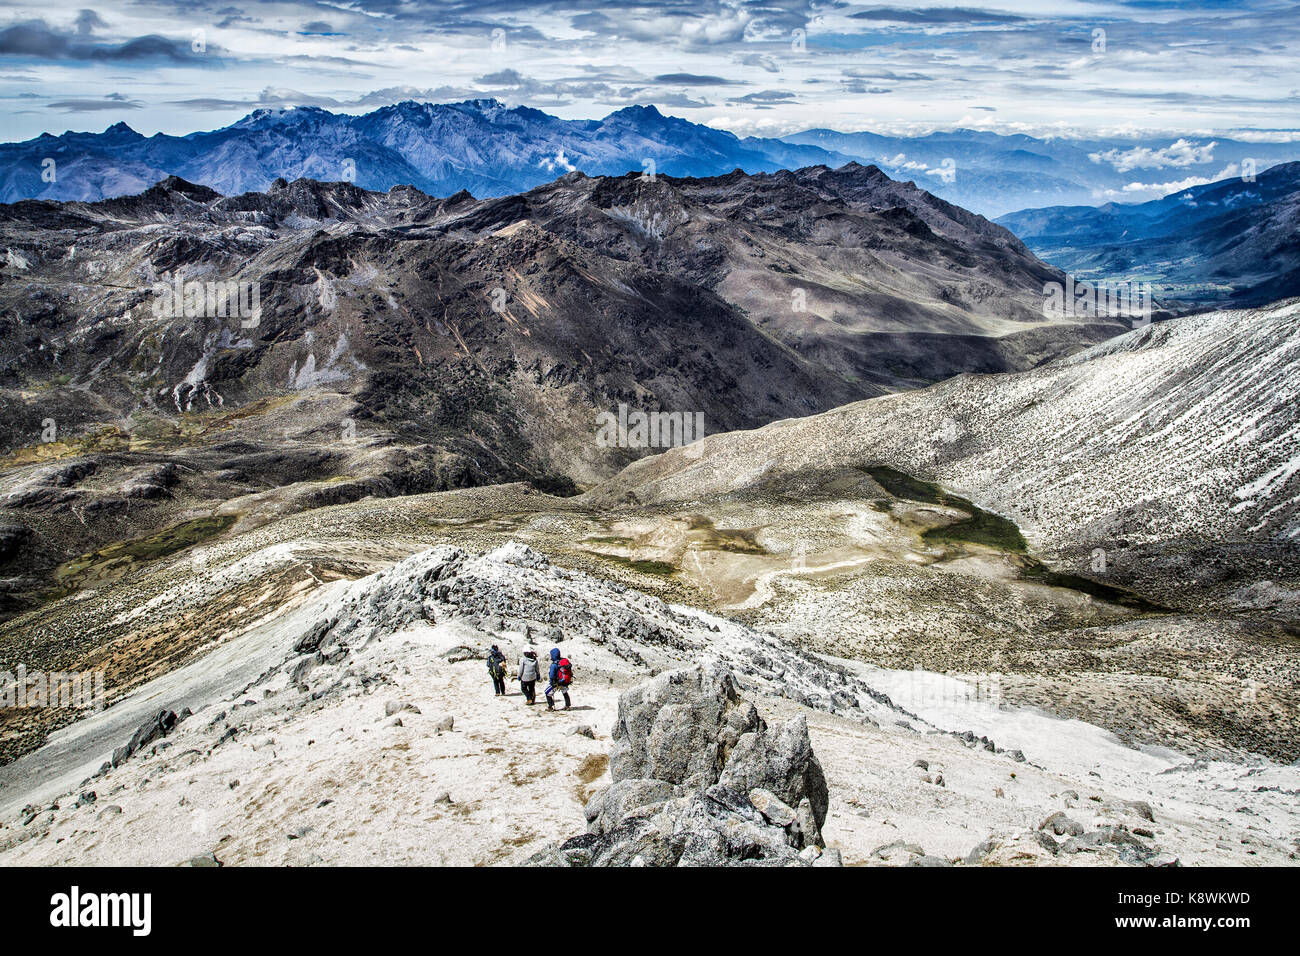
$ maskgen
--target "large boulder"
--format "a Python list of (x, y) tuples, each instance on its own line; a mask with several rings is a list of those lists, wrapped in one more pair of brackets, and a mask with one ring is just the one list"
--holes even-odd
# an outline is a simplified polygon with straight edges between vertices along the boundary
[(690, 788), (704, 788), (716, 782), (723, 767), (728, 742), (733, 743), (759, 722), (755, 708), (742, 702), (730, 672), (714, 664), (666, 673), (621, 694), (610, 757), (611, 779), (653, 779)]
[(799, 717), (770, 730), (752, 704), (741, 698), (731, 672), (711, 663), (664, 674), (621, 695), (610, 760), (612, 783), (591, 796), (585, 810), (589, 832), (538, 853), (528, 861), (531, 866), (606, 866), (838, 865), (838, 853), (822, 853), (821, 827), (830, 800), (821, 768), (813, 753), (805, 721)]

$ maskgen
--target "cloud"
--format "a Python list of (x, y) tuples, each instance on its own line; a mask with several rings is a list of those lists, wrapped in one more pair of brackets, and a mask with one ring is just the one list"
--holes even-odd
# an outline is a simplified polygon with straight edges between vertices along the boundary
[(117, 93), (112, 93), (100, 99), (71, 99), (58, 101), (47, 104), (47, 108), (64, 112), (98, 112), (110, 110), (133, 109), (141, 109), (144, 104)]
[(1024, 22), (1025, 18), (1017, 15), (970, 8), (929, 8), (908, 10), (888, 7), (875, 7), (848, 15), (851, 19), (927, 25), (962, 24), (1003, 24)]
[(553, 157), (545, 157), (537, 164), (542, 168), (549, 173), (554, 173), (561, 170), (568, 172), (572, 172), (577, 169), (568, 159), (565, 154), (565, 150), (561, 148), (557, 152)]
[[(615, 17), (603, 12), (585, 12), (573, 16), (570, 22), (572, 27), (600, 36), (654, 43), (669, 43), (679, 47), (709, 47), (739, 43), (745, 39), (747, 28), (786, 19), (787, 12), (775, 7), (763, 8), (759, 17), (749, 10), (739, 6), (731, 7), (722, 6), (716, 13), (705, 14), (672, 10), (657, 13), (651, 6), (622, 11)], [(798, 21), (801, 25), (805, 18), (799, 17)]]
[(842, 87), (846, 92), (856, 94), (887, 94), (892, 92), (892, 88), (880, 87), (873, 86), (869, 87), (863, 82), (859, 80), (851, 80), (841, 83)]
[(513, 68), (509, 68), (500, 71), (475, 78), (474, 82), (484, 85), (491, 86), (518, 87), (528, 85), (532, 82)]
[(309, 36), (320, 36), (327, 37), (344, 35), (343, 33), (336, 31), (331, 23), (321, 20), (315, 20), (302, 25), (298, 32), (300, 35)]
[[(157, 35), (140, 36), (119, 44), (94, 42), (86, 40), (87, 33), (65, 34), (56, 32), (41, 20), (34, 20), (12, 25), (0, 31), (0, 55), (43, 60), (105, 61), (109, 62), (160, 59), (178, 62), (197, 61), (201, 59), (192, 54), (189, 40), (175, 40)], [(79, 30), (83, 21), (79, 16)]]
[(653, 82), (674, 85), (699, 86), (730, 85), (734, 82), (718, 76), (700, 75), (685, 73), (674, 73), (672, 74), (662, 74), (655, 77)]
[(768, 72), (775, 73), (781, 72), (780, 68), (776, 61), (770, 57), (755, 53), (742, 56), (738, 62), (742, 65), (749, 66), (757, 66)]
[(1236, 162), (1228, 164), (1212, 176), (1196, 176), (1174, 181), (1154, 183), (1133, 182), (1126, 184), (1119, 190), (1110, 189), (1095, 192), (1094, 197), (1100, 199), (1120, 199), (1125, 202), (1136, 202), (1162, 198), (1168, 195), (1197, 186), (1204, 185), (1236, 177), (1242, 174), (1240, 167)]
[(107, 28), (107, 24), (94, 10), (84, 9), (79, 12), (75, 22), (77, 34), (81, 36), (91, 36), (95, 28)]
[(1123, 150), (1117, 148), (1088, 154), (1092, 163), (1105, 163), (1110, 165), (1118, 172), (1123, 173), (1138, 169), (1157, 169), (1169, 167), (1179, 168), (1212, 161), (1217, 141), (1198, 146), (1185, 139), (1180, 138), (1167, 147), (1157, 149), (1141, 146)]
[(728, 103), (756, 105), (762, 107), (790, 102), (795, 100), (795, 94), (788, 91), (765, 90), (747, 94), (729, 99)]

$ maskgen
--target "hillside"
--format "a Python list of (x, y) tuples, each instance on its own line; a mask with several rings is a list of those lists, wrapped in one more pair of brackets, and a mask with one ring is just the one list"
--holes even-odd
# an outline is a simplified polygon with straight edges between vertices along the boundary
[(819, 416), (775, 423), (757, 431), (719, 436), (636, 463), (591, 493), (591, 500), (612, 503), (633, 498), (643, 506), (773, 485), (814, 470), (882, 463), (940, 483), (1021, 524), (1031, 541), (1055, 548), (1084, 549), (1124, 539), (1135, 544), (1189, 538), (1223, 543), (1245, 541), (1282, 548), (1300, 538), (1300, 426), (1294, 411), (1299, 385), (1293, 373), (1300, 323), (1300, 302), (1293, 300), (1257, 310), (1209, 313), (1153, 324), (1035, 370), (1007, 376), (960, 376), (931, 388), (858, 403)]
[[(3, 540), (11, 610), (114, 570), (128, 553), (167, 554), (239, 523), (242, 530), (289, 510), (364, 498), (519, 480), (565, 494), (600, 480), (654, 449), (597, 442), (596, 413), (620, 407), (693, 416), (706, 432), (752, 427), (965, 372), (1026, 368), (1116, 333), (1120, 323), (1073, 324), (1042, 319), (1041, 282), (1055, 275), (1003, 229), (871, 169), (853, 166), (699, 180), (565, 177), (519, 196), (479, 201), (464, 193), (438, 200), (407, 187), (376, 194), (345, 183), (277, 182), (266, 192), (227, 197), (175, 178), (133, 196), (87, 204), (28, 201), (0, 208), (0, 238), (7, 250), (0, 287), (0, 439), (5, 451)], [(177, 283), (234, 284), (245, 307), (257, 294), (257, 315), (209, 315), (208, 304), (176, 295)]]

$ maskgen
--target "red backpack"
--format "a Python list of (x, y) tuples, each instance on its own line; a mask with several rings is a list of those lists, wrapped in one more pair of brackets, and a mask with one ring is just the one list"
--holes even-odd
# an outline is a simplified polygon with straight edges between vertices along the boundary
[(557, 683), (561, 686), (566, 686), (572, 683), (572, 666), (570, 662), (567, 658), (560, 658), (557, 663)]

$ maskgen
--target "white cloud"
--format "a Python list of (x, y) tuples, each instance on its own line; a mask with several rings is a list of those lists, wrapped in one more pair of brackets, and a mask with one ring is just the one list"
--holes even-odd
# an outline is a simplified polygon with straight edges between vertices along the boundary
[(1125, 150), (1115, 149), (1089, 154), (1089, 159), (1095, 163), (1108, 163), (1118, 172), (1123, 173), (1138, 169), (1157, 169), (1169, 167), (1180, 168), (1212, 161), (1217, 142), (1213, 141), (1207, 144), (1197, 145), (1181, 137), (1167, 147), (1156, 149), (1140, 146)]

